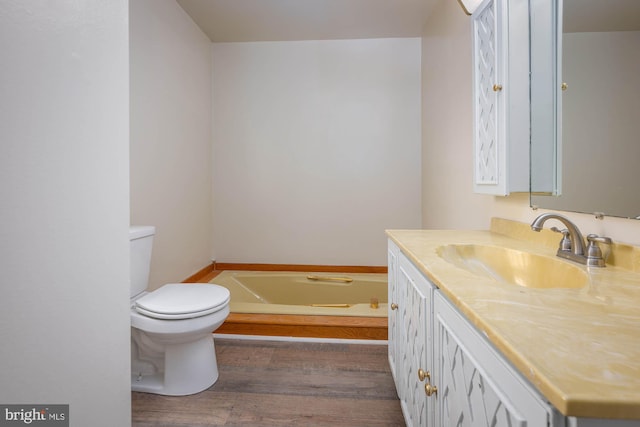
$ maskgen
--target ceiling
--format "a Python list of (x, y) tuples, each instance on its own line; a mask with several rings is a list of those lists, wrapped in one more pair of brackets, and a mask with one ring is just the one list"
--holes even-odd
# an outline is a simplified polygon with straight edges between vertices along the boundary
[(282, 41), (407, 37), (417, 37), (421, 36), (423, 26), (433, 6), (439, 0), (176, 0), (193, 20), (213, 42)]
[[(423, 26), (436, 2), (453, 0), (176, 0), (193, 20), (213, 42), (276, 41), (407, 37), (421, 37)], [(640, 29), (640, 0), (564, 0), (564, 32), (589, 31), (620, 31)]]

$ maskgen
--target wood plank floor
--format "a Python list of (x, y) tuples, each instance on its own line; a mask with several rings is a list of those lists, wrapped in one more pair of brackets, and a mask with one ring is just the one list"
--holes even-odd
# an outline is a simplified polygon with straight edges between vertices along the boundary
[(405, 426), (388, 364), (387, 346), (381, 345), (224, 339), (216, 338), (215, 342), (220, 375), (218, 381), (209, 389), (193, 396), (171, 397), (132, 392), (132, 427), (187, 426), (192, 427), (217, 426)]

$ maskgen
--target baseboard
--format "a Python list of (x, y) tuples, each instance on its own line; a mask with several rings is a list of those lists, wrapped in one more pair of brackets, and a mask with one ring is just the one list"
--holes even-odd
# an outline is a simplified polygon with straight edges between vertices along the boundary
[(229, 270), (252, 271), (273, 271), (316, 272), (332, 272), (355, 273), (387, 273), (387, 266), (366, 266), (322, 265), (292, 264), (277, 264), (255, 263), (236, 263), (214, 262), (214, 270)]
[(199, 283), (208, 282), (209, 278), (215, 270), (215, 263), (211, 263), (211, 264), (203, 268), (194, 274), (182, 281), (182, 283)]
[(290, 342), (304, 342), (319, 343), (342, 344), (352, 344), (375, 345), (388, 345), (388, 340), (352, 339), (332, 338), (300, 337), (286, 336), (241, 335), (213, 333), (214, 339), (242, 340), (251, 341), (267, 341)]

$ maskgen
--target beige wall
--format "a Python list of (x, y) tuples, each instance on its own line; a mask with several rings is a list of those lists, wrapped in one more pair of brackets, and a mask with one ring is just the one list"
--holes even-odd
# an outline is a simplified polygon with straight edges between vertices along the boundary
[(174, 0), (134, 0), (130, 2), (131, 112), (131, 225), (153, 225), (157, 227), (153, 251), (150, 282), (150, 288), (157, 288), (163, 284), (182, 280), (210, 263), (212, 242), (211, 207), (211, 43)]
[(1, 261), (0, 332), (0, 400), (3, 404), (70, 404), (71, 426), (129, 426), (131, 421), (129, 285), (128, 58), (127, 0), (85, 0), (74, 2), (4, 2), (0, 6), (0, 82), (0, 200), (0, 257)]
[(415, 38), (241, 43), (213, 43), (214, 153), (214, 241), (216, 260), (223, 262), (352, 265), (386, 265), (386, 228), (420, 228), (420, 38)]
[[(306, 81), (277, 77), (279, 71), (255, 62), (260, 55), (272, 55), (280, 48), (290, 67), (307, 76), (319, 49), (307, 47), (296, 54), (296, 42), (235, 44), (235, 62), (211, 64), (211, 44), (174, 1), (138, 0), (131, 2), (131, 223), (157, 225), (158, 231), (154, 248), (151, 287), (182, 279), (208, 264), (213, 256), (220, 261), (349, 264), (384, 264), (383, 228), (487, 228), (493, 215), (529, 222), (540, 212), (531, 210), (527, 193), (503, 198), (472, 193), (471, 22), (455, 1), (439, 0), (422, 38), (422, 51), (400, 56), (404, 62), (422, 61), (422, 135), (422, 147), (410, 145), (416, 131), (411, 124), (395, 135), (387, 149), (376, 131), (367, 135), (372, 126), (330, 127), (315, 119), (331, 110), (321, 110), (323, 89)], [(338, 105), (357, 110), (357, 92), (372, 81), (354, 78), (355, 65), (333, 59), (319, 82), (344, 85)], [(639, 223), (609, 217), (600, 222), (588, 215), (568, 214), (587, 232), (606, 234), (620, 241), (640, 244)], [(378, 110), (377, 114), (395, 120), (383, 130), (388, 135), (420, 111), (420, 106), (406, 110), (397, 103), (387, 103), (388, 111)], [(333, 147), (323, 145), (322, 135), (341, 130), (363, 140)], [(411, 76), (402, 86), (383, 90), (388, 95), (420, 90)], [(242, 61), (261, 66), (231, 80), (223, 74), (239, 70)], [(339, 69), (351, 70), (351, 84), (331, 76), (331, 69)], [(357, 117), (356, 123), (386, 124), (374, 115)], [(213, 145), (231, 150), (214, 156), (211, 150), (211, 126), (216, 134)], [(324, 169), (341, 170), (341, 179), (321, 174)], [(267, 91), (266, 78), (282, 90), (276, 95)], [(239, 61), (240, 45), (255, 50)], [(397, 158), (398, 152), (415, 153), (414, 160)], [(250, 145), (229, 144), (230, 139), (239, 138)], [(327, 148), (336, 149), (336, 156), (326, 158)], [(304, 55), (305, 63), (294, 62), (295, 55)], [(360, 41), (337, 41), (345, 47)], [(376, 69), (375, 59), (369, 59), (370, 69)], [(275, 141), (275, 146), (261, 145), (266, 140)], [(375, 149), (362, 142), (369, 137)], [(327, 199), (326, 191), (335, 191), (334, 197)], [(288, 120), (276, 122), (278, 114)], [(379, 159), (394, 159), (390, 165)], [(258, 172), (267, 174), (255, 181)], [(369, 161), (375, 167), (366, 170)]]
[[(425, 27), (422, 50), (422, 171), (422, 228), (460, 228), (487, 229), (491, 217), (501, 217), (526, 222), (530, 222), (544, 210), (535, 211), (530, 208), (528, 194), (518, 194), (507, 197), (497, 197), (473, 194), (472, 189), (472, 109), (471, 24), (470, 18), (464, 14), (457, 2), (450, 0), (439, 0)], [(610, 236), (617, 241), (640, 245), (640, 221), (612, 218), (597, 220), (591, 215), (562, 212), (576, 222), (584, 234), (593, 233)]]
[(423, 165), (422, 174), (422, 215), (424, 228), (464, 228), (483, 229), (488, 227), (494, 203), (493, 197), (473, 193), (472, 92), (471, 37), (470, 20), (455, 1), (440, 1), (436, 6), (424, 32), (422, 47), (422, 161)]

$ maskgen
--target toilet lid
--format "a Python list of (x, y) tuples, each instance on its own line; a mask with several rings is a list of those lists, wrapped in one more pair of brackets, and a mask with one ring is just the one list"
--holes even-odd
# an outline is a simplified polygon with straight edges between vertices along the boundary
[(213, 313), (228, 304), (230, 297), (229, 290), (219, 285), (207, 284), (167, 284), (156, 290), (147, 294), (135, 301), (135, 310), (147, 316), (159, 319), (182, 319), (198, 317)]

